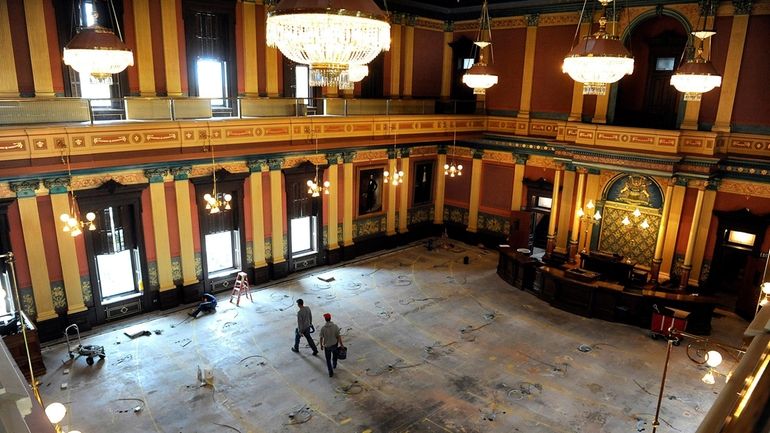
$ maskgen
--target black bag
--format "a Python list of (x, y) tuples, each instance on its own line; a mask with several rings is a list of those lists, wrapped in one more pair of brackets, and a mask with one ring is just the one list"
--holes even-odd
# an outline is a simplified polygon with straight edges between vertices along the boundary
[(339, 346), (337, 349), (337, 358), (341, 360), (343, 360), (347, 358), (347, 347), (343, 346)]

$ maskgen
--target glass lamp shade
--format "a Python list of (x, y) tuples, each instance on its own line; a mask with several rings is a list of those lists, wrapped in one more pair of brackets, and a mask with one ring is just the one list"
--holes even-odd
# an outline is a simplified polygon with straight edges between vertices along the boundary
[(712, 63), (700, 57), (682, 64), (671, 77), (670, 83), (679, 91), (684, 93), (684, 101), (700, 101), (703, 93), (707, 92), (717, 87), (721, 86), (722, 78), (716, 71)]
[(55, 402), (48, 405), (45, 409), (45, 413), (49, 420), (53, 424), (57, 424), (63, 420), (66, 413), (66, 408), (62, 403)]
[(111, 83), (111, 76), (124, 70), (129, 66), (134, 65), (133, 53), (110, 29), (95, 25), (82, 29), (67, 45), (63, 51), (63, 62), (82, 74), (90, 75), (95, 81)]
[(485, 94), (486, 90), (498, 83), (498, 77), (494, 69), (484, 63), (483, 60), (475, 64), (463, 75), (462, 79), (463, 83), (472, 88), (473, 88), (474, 94), (479, 95)]
[(282, 0), (275, 8), (268, 13), (266, 28), (266, 41), (268, 46), (277, 47), (283, 55), (295, 62), (310, 65), (310, 85), (323, 86), (339, 86), (343, 72), (348, 70), (350, 64), (365, 65), (372, 61), (380, 52), (390, 50), (390, 26), (385, 15), (372, 0)]
[(718, 366), (722, 363), (723, 358), (720, 352), (713, 350), (707, 352), (705, 361), (708, 366), (714, 368)]
[(581, 42), (576, 45), (564, 59), (562, 68), (573, 80), (583, 83), (583, 95), (606, 95), (606, 85), (619, 81), (623, 76), (632, 74), (634, 66), (634, 59), (622, 44), (617, 37), (609, 35), (600, 30), (596, 34), (585, 37)]

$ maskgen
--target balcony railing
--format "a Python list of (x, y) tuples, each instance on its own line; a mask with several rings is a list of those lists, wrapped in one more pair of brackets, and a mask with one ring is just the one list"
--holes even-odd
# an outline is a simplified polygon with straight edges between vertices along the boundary
[(246, 98), (214, 99), (190, 97), (130, 97), (115, 99), (62, 98), (29, 98), (0, 100), (0, 125), (50, 124), (61, 123), (96, 123), (137, 120), (142, 121), (161, 121), (232, 118), (380, 115), (468, 114), (476, 113), (476, 101), (440, 101), (424, 99), (358, 99), (324, 98), (297, 99), (291, 98)]

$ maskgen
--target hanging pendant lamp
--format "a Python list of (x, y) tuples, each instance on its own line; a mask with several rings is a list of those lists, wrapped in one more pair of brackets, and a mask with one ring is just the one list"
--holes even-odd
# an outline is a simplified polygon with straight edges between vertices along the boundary
[(490, 54), (489, 58), (493, 61), (490, 18), (488, 11), (487, 0), (483, 1), (479, 27), (479, 31), (474, 46), (479, 48), (479, 61), (474, 64), (462, 77), (463, 83), (472, 88), (475, 95), (484, 95), (487, 89), (498, 83), (498, 76), (494, 68), (487, 64), (485, 57), (487, 48)]
[[(706, 24), (708, 20), (709, 12), (712, 8), (710, 2), (702, 6), (699, 21), (703, 23), (699, 30), (691, 32), (692, 38), (697, 41), (697, 47), (694, 58), (682, 62), (670, 79), (670, 84), (684, 94), (684, 101), (701, 101), (702, 94), (721, 86), (722, 78), (718, 73), (711, 62), (704, 55), (704, 41), (717, 33), (712, 29), (707, 29)], [(689, 42), (682, 56), (683, 60), (693, 48)]]

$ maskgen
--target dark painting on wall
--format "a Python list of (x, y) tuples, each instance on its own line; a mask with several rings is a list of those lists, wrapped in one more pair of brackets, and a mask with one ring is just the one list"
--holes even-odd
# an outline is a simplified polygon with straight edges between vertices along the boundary
[(365, 169), (360, 171), (359, 186), (359, 192), (358, 215), (363, 215), (382, 211), (382, 196), (383, 190), (382, 186), (383, 168), (376, 168), (374, 169)]
[(432, 199), (434, 162), (432, 161), (425, 162), (419, 162), (415, 164), (413, 206), (430, 203)]

